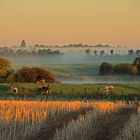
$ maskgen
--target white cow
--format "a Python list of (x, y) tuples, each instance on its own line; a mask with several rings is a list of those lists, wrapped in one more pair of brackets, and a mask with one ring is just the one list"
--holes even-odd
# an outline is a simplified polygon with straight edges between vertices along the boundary
[(105, 93), (113, 93), (114, 91), (114, 86), (110, 85), (109, 85), (107, 86), (106, 86), (104, 90), (105, 90)]
[(17, 87), (12, 86), (11, 88), (11, 92), (15, 94), (18, 94), (19, 92), (19, 88)]

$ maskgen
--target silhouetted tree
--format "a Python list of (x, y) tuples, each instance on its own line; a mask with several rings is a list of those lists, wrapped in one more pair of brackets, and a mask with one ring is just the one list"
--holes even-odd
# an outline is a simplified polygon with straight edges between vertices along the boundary
[(94, 55), (97, 56), (97, 50), (94, 50)]
[(129, 56), (130, 55), (134, 55), (134, 51), (135, 50), (131, 49), (129, 50), (128, 51)]
[(105, 53), (105, 51), (103, 50), (102, 51), (101, 49), (100, 54), (102, 57)]
[(99, 72), (100, 70), (100, 74), (105, 75), (107, 75), (112, 74), (113, 70), (113, 67), (110, 63), (104, 62), (100, 65)]
[(21, 47), (26, 47), (26, 43), (25, 40), (22, 40), (21, 43)]
[(90, 54), (91, 53), (90, 49), (86, 49), (86, 54)]
[(136, 50), (135, 54), (140, 57), (140, 50)]
[(130, 74), (130, 64), (122, 64), (124, 63), (115, 65), (114, 70), (115, 73), (126, 74)]
[(114, 49), (110, 50), (110, 54), (113, 55), (114, 54), (114, 50), (112, 50)]

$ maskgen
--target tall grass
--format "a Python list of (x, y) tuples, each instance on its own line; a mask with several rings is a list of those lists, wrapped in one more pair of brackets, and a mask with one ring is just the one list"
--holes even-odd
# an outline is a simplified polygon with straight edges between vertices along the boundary
[(67, 125), (69, 126), (64, 126), (64, 128), (59, 130), (60, 129), (57, 129), (55, 134), (53, 138), (53, 140), (85, 140), (91, 136), (87, 135), (88, 134), (94, 133), (93, 132), (93, 127), (96, 127), (93, 125), (96, 125), (98, 117), (99, 117), (100, 114), (101, 116), (101, 112), (97, 111), (99, 110), (94, 109), (93, 111), (89, 111), (85, 116), (80, 116), (78, 120), (73, 120)]
[(127, 122), (124, 127), (120, 133), (116, 138), (115, 140), (140, 140), (140, 112), (137, 113), (139, 114), (135, 113), (133, 114)]
[(53, 138), (53, 140), (92, 140), (92, 137), (96, 134), (98, 130), (95, 129), (98, 129), (98, 120), (101, 118), (107, 117), (108, 114), (116, 112), (121, 108), (128, 106), (125, 103), (121, 102), (108, 102), (104, 101), (100, 102), (94, 101), (96, 102), (91, 102), (95, 108), (92, 110), (88, 112), (87, 112), (85, 116), (81, 116), (76, 120), (72, 120), (66, 127), (65, 125), (63, 129), (57, 129), (55, 134)]
[(70, 102), (50, 101), (46, 102), (36, 101), (21, 101), (7, 100), (5, 101), (0, 101), (0, 140), (26, 140), (32, 135), (33, 135), (39, 131), (41, 127), (43, 127), (45, 123), (48, 118), (53, 118), (55, 119), (56, 117), (66, 113), (73, 110), (79, 110), (81, 107), (88, 106), (88, 102), (87, 104), (82, 102)]
[[(26, 140), (30, 139), (30, 137), (35, 135), (36, 134), (44, 127), (51, 122), (54, 123), (62, 118), (61, 116), (67, 116), (64, 114), (69, 114), (72, 112), (78, 112), (82, 108), (97, 108), (92, 111), (87, 112), (85, 116), (80, 116), (78, 120), (70, 120), (68, 127), (64, 126), (65, 131), (62, 128), (62, 134), (58, 134), (59, 130), (57, 130), (57, 132), (56, 136), (61, 135), (64, 133), (68, 133), (71, 128), (72, 133), (76, 132), (80, 129), (79, 135), (83, 134), (84, 130), (91, 131), (92, 126), (90, 125), (96, 123), (96, 118), (102, 114), (101, 112), (105, 113), (106, 112), (112, 112), (117, 111), (117, 108), (121, 108), (122, 107), (127, 106), (127, 104), (123, 102), (106, 102), (108, 101), (99, 102), (95, 101), (91, 102), (69, 101), (26, 101), (18, 100), (20, 101), (12, 100), (0, 100), (0, 140)], [(85, 134), (84, 137), (85, 139)]]

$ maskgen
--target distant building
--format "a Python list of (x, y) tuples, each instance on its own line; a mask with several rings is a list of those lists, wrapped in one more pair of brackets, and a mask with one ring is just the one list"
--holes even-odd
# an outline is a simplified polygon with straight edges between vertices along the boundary
[(20, 47), (21, 46), (22, 47), (26, 47), (26, 43), (24, 39), (23, 41), (22, 39)]

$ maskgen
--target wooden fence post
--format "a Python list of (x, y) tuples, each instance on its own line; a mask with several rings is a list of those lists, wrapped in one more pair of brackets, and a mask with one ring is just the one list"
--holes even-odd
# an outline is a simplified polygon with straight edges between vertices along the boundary
[(63, 94), (63, 89), (62, 87), (60, 92), (62, 92), (59, 94)]
[(84, 88), (84, 94), (88, 93), (87, 92), (87, 88)]
[(100, 91), (100, 87), (98, 87), (98, 94)]
[(124, 92), (123, 88), (122, 90), (121, 88), (121, 94), (125, 93)]
[(74, 89), (72, 87), (72, 95), (74, 93)]

